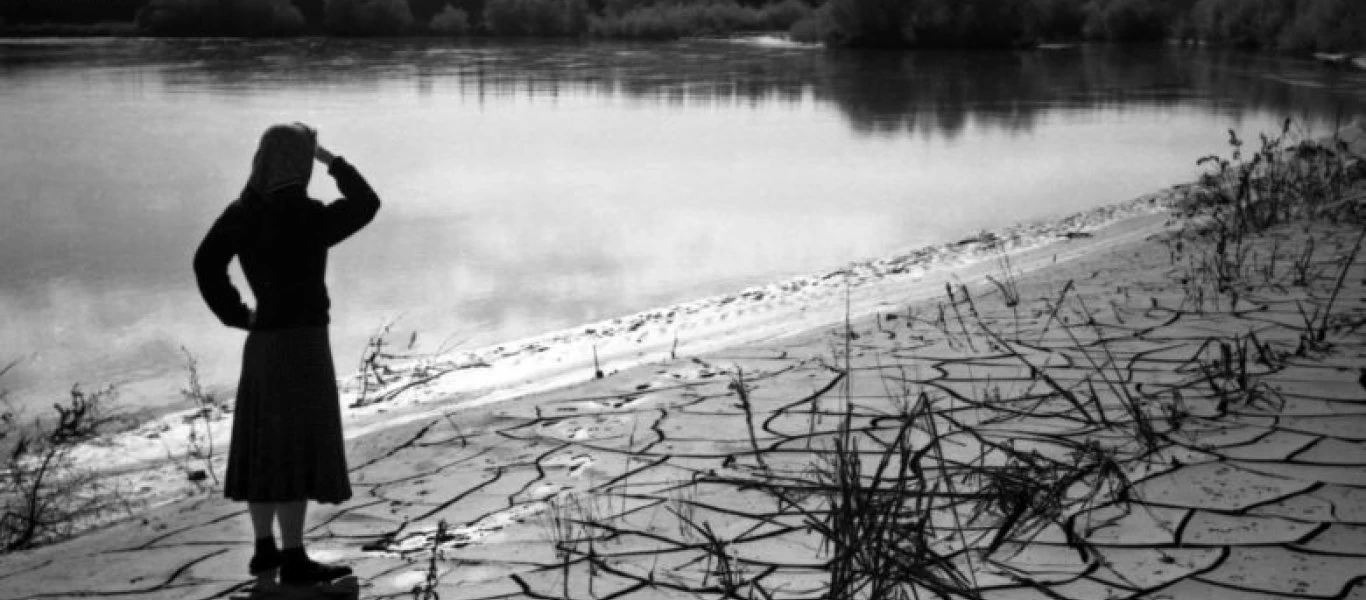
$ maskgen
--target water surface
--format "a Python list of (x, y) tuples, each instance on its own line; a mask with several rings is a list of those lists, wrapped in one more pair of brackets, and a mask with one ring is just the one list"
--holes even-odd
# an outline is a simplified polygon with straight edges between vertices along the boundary
[[(189, 262), (194, 248), (212, 220), (243, 186), (258, 133), (274, 122), (301, 120), (318, 127), (323, 142), (359, 166), (386, 202), (375, 224), (333, 252), (329, 282), (334, 300), (334, 349), (340, 372), (354, 367), (369, 332), (396, 316), (401, 339), (416, 329), (421, 343), (480, 346), (814, 271), (1010, 224), (1113, 203), (1194, 177), (1196, 157), (1222, 149), (1226, 129), (1269, 130), (1289, 115), (1313, 132), (1327, 132), (1339, 116), (1363, 109), (1366, 75), (1283, 58), (1179, 47), (1090, 47), (1022, 52), (924, 53), (839, 52), (784, 44), (700, 41), (660, 44), (309, 40), (0, 40), (0, 359), (24, 359), (3, 382), (19, 405), (47, 406), (72, 385), (122, 384), (126, 404), (154, 407), (177, 401), (182, 345), (199, 356), (209, 385), (232, 387), (242, 335), (221, 327), (197, 297)], [(310, 190), (316, 198), (336, 197), (330, 179), (318, 172)]]

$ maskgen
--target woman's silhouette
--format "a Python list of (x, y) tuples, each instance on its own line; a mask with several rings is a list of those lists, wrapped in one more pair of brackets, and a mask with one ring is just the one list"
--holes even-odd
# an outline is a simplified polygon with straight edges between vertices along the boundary
[[(350, 567), (314, 563), (304, 552), (302, 536), (307, 502), (339, 503), (351, 497), (341, 426), (339, 400), (328, 335), (330, 301), (324, 281), (328, 249), (371, 222), (380, 205), (377, 195), (351, 165), (318, 145), (315, 131), (300, 123), (272, 126), (263, 133), (245, 189), (214, 223), (194, 256), (194, 268), (201, 295), (224, 325), (247, 330), (225, 484), (225, 496), (248, 504), (257, 547), (248, 567), (253, 576), (273, 578), (277, 568), (281, 584), (308, 585), (349, 575)], [(326, 166), (344, 197), (327, 205), (305, 194), (315, 159)], [(228, 264), (236, 256), (256, 300), (255, 311), (246, 306), (228, 276)], [(278, 519), (282, 546), (277, 548), (271, 527)]]

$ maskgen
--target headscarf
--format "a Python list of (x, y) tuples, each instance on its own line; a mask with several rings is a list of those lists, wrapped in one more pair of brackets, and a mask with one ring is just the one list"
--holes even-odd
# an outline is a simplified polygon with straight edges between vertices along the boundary
[(262, 198), (277, 190), (293, 185), (302, 184), (306, 186), (311, 176), (316, 145), (316, 132), (304, 124), (296, 123), (273, 125), (263, 133), (253, 161), (253, 168), (247, 184), (248, 191)]

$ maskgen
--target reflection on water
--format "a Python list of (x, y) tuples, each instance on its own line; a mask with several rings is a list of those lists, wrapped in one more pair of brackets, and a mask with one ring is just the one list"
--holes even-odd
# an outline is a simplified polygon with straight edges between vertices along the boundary
[(811, 98), (836, 107), (858, 132), (897, 133), (929, 128), (942, 135), (955, 135), (970, 121), (1013, 130), (1030, 128), (1038, 114), (1052, 110), (1226, 102), (1230, 109), (1317, 116), (1360, 105), (1366, 89), (1366, 75), (1354, 71), (1326, 69), (1311, 62), (1197, 47), (1153, 46), (1086, 46), (1022, 52), (887, 52), (827, 51), (799, 45), (746, 45), (712, 40), (652, 46), (614, 43), (472, 42), (461, 44), (430, 40), (315, 40), (245, 41), (233, 40), (74, 40), (58, 42), (0, 41), (0, 73), (44, 78), (53, 69), (79, 68), (103, 73), (110, 83), (124, 86), (157, 85), (171, 91), (249, 95), (269, 87), (396, 91), (404, 83), (422, 97), (454, 90), (461, 96), (479, 98), (589, 96), (694, 105), (800, 103)]
[[(72, 382), (128, 382), (130, 403), (155, 404), (172, 399), (178, 345), (200, 354), (211, 383), (231, 386), (240, 335), (218, 328), (195, 294), (188, 259), (205, 227), (242, 185), (257, 133), (272, 122), (301, 119), (319, 126), (324, 140), (357, 163), (387, 202), (374, 226), (333, 253), (334, 337), (340, 371), (351, 368), (367, 332), (392, 315), (429, 337), (485, 344), (727, 290), (998, 226), (1118, 201), (1194, 175), (1193, 158), (1218, 149), (1227, 127), (1265, 128), (1289, 115), (1320, 131), (1364, 104), (1366, 75), (1277, 58), (1176, 47), (1103, 48), (977, 53), (871, 53), (706, 41), (662, 45), (339, 40), (296, 41), (177, 40), (0, 41), (0, 212), (0, 333), (7, 344), (0, 357), (31, 356), (10, 384), (40, 406)], [(318, 198), (336, 195), (322, 176), (310, 189)]]

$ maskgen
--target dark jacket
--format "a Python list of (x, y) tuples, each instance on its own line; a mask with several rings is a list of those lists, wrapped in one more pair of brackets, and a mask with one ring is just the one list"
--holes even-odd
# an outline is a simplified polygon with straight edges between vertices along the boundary
[[(379, 208), (380, 200), (356, 169), (338, 156), (328, 168), (344, 198), (328, 204), (307, 197), (304, 184), (283, 188), (263, 197), (248, 193), (228, 206), (210, 229), (194, 256), (194, 269), (201, 294), (212, 311), (225, 325), (243, 329), (261, 330), (328, 325), (330, 302), (324, 280), (328, 249), (370, 223)], [(234, 255), (238, 257), (256, 301), (255, 320), (228, 276), (228, 266)]]

